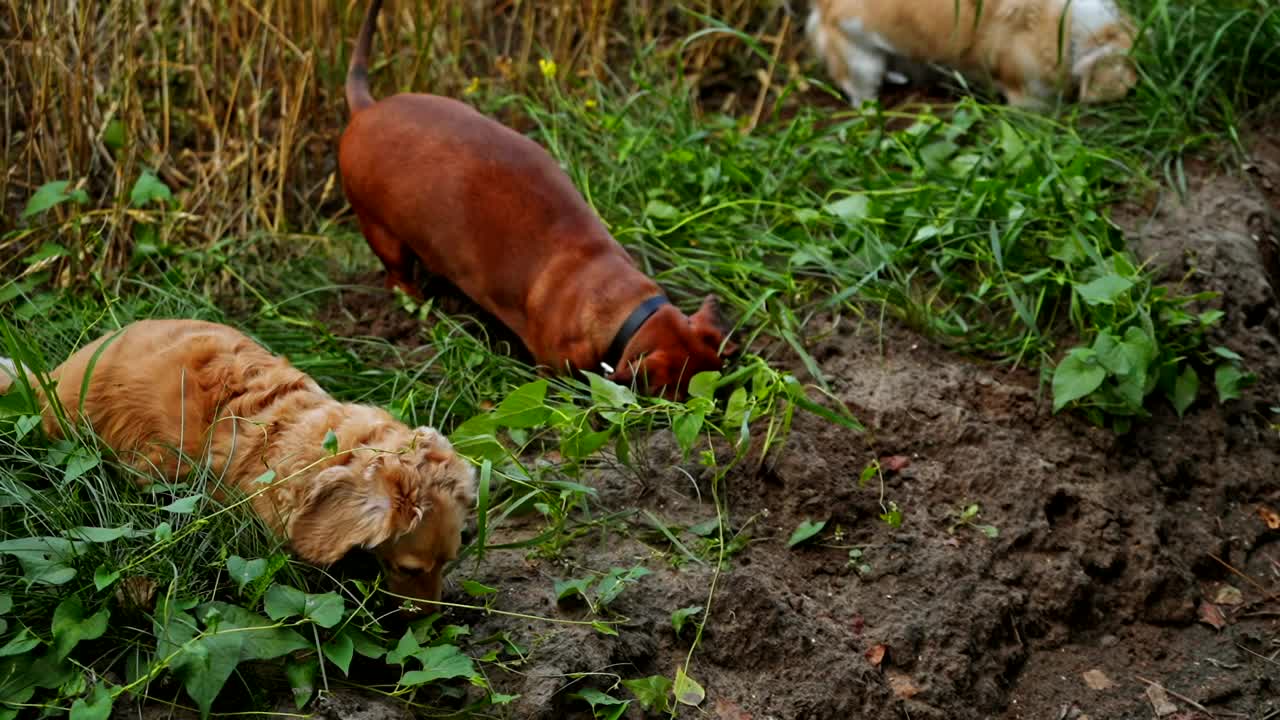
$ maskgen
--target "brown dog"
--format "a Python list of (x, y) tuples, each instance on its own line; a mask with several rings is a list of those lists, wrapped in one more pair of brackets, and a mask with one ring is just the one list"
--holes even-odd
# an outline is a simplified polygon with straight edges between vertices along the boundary
[[(50, 374), (69, 421), (86, 421), (121, 460), (153, 477), (175, 478), (205, 462), (222, 483), (250, 495), (253, 509), (275, 532), (287, 538), (302, 560), (328, 566), (357, 546), (372, 548), (387, 570), (391, 592), (419, 599), (439, 600), (443, 567), (458, 554), (464, 518), (474, 498), (474, 470), (435, 429), (411, 429), (375, 407), (337, 402), (309, 377), (229, 326), (193, 320), (142, 320), (86, 345)], [(12, 364), (0, 358), (0, 395), (7, 391), (17, 376)], [(44, 403), (44, 426), (52, 437), (61, 431), (52, 405)], [(337, 436), (339, 452), (332, 454), (322, 446), (330, 429)], [(90, 381), (83, 399), (79, 396), (87, 374)], [(260, 482), (268, 471), (275, 471), (274, 480)]]
[(454, 99), (426, 94), (398, 94), (375, 103), (368, 87), (367, 62), (381, 0), (373, 0), (365, 17), (350, 64), (345, 93), (353, 116), (341, 139), (339, 161), (344, 190), (369, 244), (387, 268), (387, 285), (420, 296), (408, 281), (415, 257), (431, 272), (443, 276), (514, 331), (539, 363), (557, 372), (602, 369), (615, 383), (638, 383), (651, 392), (678, 397), (696, 372), (722, 368), (724, 355), (733, 352), (720, 325), (716, 300), (709, 295), (696, 313), (688, 317), (668, 302), (655, 282), (641, 272), (592, 210), (554, 159), (538, 144)]

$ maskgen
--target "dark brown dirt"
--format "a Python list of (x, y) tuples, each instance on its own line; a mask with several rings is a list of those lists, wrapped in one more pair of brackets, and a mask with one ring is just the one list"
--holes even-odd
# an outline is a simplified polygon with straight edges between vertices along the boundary
[[(689, 668), (708, 693), (699, 709), (684, 708), (680, 717), (753, 718), (1149, 718), (1160, 693), (1177, 709), (1170, 717), (1278, 717), (1280, 702), (1280, 533), (1265, 526), (1259, 508), (1280, 509), (1280, 419), (1280, 311), (1275, 268), (1280, 146), (1263, 134), (1241, 174), (1209, 173), (1192, 181), (1185, 205), (1167, 193), (1151, 209), (1127, 208), (1117, 213), (1140, 249), (1175, 279), (1195, 268), (1191, 285), (1219, 291), (1227, 318), (1217, 340), (1242, 354), (1259, 381), (1241, 400), (1218, 406), (1209, 387), (1182, 421), (1165, 409), (1124, 437), (1052, 411), (1035, 375), (972, 363), (892, 324), (879, 329), (828, 322), (813, 350), (835, 392), (870, 428), (865, 435), (844, 431), (807, 416), (798, 418), (788, 445), (772, 462), (735, 471), (725, 481), (731, 524), (753, 538), (715, 581), (710, 568), (686, 561), (637, 513), (620, 532), (590, 534), (552, 561), (514, 551), (496, 552), (457, 573), (501, 588), (495, 608), (571, 620), (588, 616), (582, 606), (554, 602), (553, 580), (641, 564), (653, 570), (611, 607), (630, 621), (616, 639), (579, 627), (462, 613), (477, 638), (505, 630), (529, 651), (525, 663), (490, 678), (500, 692), (521, 694), (508, 713), (519, 718), (589, 717), (568, 695), (585, 686), (608, 688), (615, 679), (674, 673), (689, 652), (692, 632), (675, 637), (669, 618), (675, 608), (709, 604), (710, 620)], [(709, 472), (694, 462), (681, 463), (668, 434), (658, 434), (641, 443), (641, 472), (598, 471), (588, 479), (600, 492), (596, 513), (648, 510), (672, 527), (685, 527), (714, 516)], [(858, 476), (870, 460), (906, 455), (910, 466), (885, 476), (883, 502), (895, 502), (905, 515), (900, 528), (883, 524), (880, 486), (858, 487)], [(809, 518), (829, 523), (822, 543), (789, 550), (785, 541), (796, 525)], [(994, 540), (967, 526), (948, 531), (962, 505), (979, 503), (982, 521), (999, 528)], [(528, 536), (536, 527), (504, 527), (497, 541)], [(1218, 614), (1220, 630), (1203, 620)], [(864, 554), (851, 564), (851, 546)]]

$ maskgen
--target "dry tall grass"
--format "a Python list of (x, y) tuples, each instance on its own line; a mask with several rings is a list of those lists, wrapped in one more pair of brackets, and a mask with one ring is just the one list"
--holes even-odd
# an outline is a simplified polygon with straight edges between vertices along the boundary
[[(4, 84), (1, 189), (6, 227), (0, 226), (0, 278), (17, 273), (17, 260), (51, 237), (73, 251), (59, 269), (64, 284), (91, 270), (113, 271), (128, 262), (138, 222), (158, 229), (158, 243), (182, 246), (319, 231), (344, 209), (334, 173), (336, 142), (346, 117), (341, 88), (351, 41), (365, 8), (359, 0), (0, 0), (0, 81)], [(752, 56), (738, 40), (721, 33), (684, 46), (677, 42), (706, 25), (694, 12), (717, 18), (777, 49), (797, 25), (791, 8), (779, 0), (695, 0), (682, 6), (667, 0), (469, 0), (452, 2), (392, 0), (384, 10), (375, 59), (375, 93), (414, 89), (457, 95), (476, 81), (501, 90), (524, 91), (542, 56), (554, 57), (568, 85), (585, 75), (606, 77), (642, 47), (657, 53), (680, 52), (695, 82), (707, 83), (727, 68), (766, 88), (777, 61)], [(17, 217), (34, 189), (51, 180), (67, 180), (86, 191), (91, 201), (83, 208), (62, 206), (28, 227)], [(129, 190), (144, 167), (154, 170), (176, 193), (178, 211), (129, 208)], [(750, 111), (765, 95), (739, 97), (739, 109)]]

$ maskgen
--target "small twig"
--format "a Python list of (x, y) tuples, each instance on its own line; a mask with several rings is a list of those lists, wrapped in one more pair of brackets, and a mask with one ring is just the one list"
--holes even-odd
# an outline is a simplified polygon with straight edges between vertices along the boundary
[(1236, 642), (1236, 646), (1240, 649), (1268, 663), (1280, 665), (1275, 659), (1267, 657), (1248, 648)]
[(1265, 601), (1280, 597), (1280, 591), (1272, 591), (1250, 576), (1232, 566), (1214, 554), (1209, 552), (1209, 556), (1233, 573), (1241, 577), (1266, 595)]
[(1176, 693), (1170, 689), (1153, 680), (1149, 680), (1141, 675), (1134, 675), (1134, 677), (1153, 687), (1160, 688), (1171, 696), (1175, 697), (1200, 711), (1211, 717), (1215, 716), (1207, 708), (1183, 694)]

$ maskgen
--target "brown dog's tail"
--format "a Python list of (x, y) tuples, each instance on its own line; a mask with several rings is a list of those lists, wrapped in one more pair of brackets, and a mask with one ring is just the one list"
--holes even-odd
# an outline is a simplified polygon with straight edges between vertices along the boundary
[(369, 88), (368, 65), (373, 34), (376, 26), (376, 19), (380, 11), (382, 0), (372, 0), (365, 15), (352, 55), (345, 84), (345, 93), (351, 115), (375, 103)]

